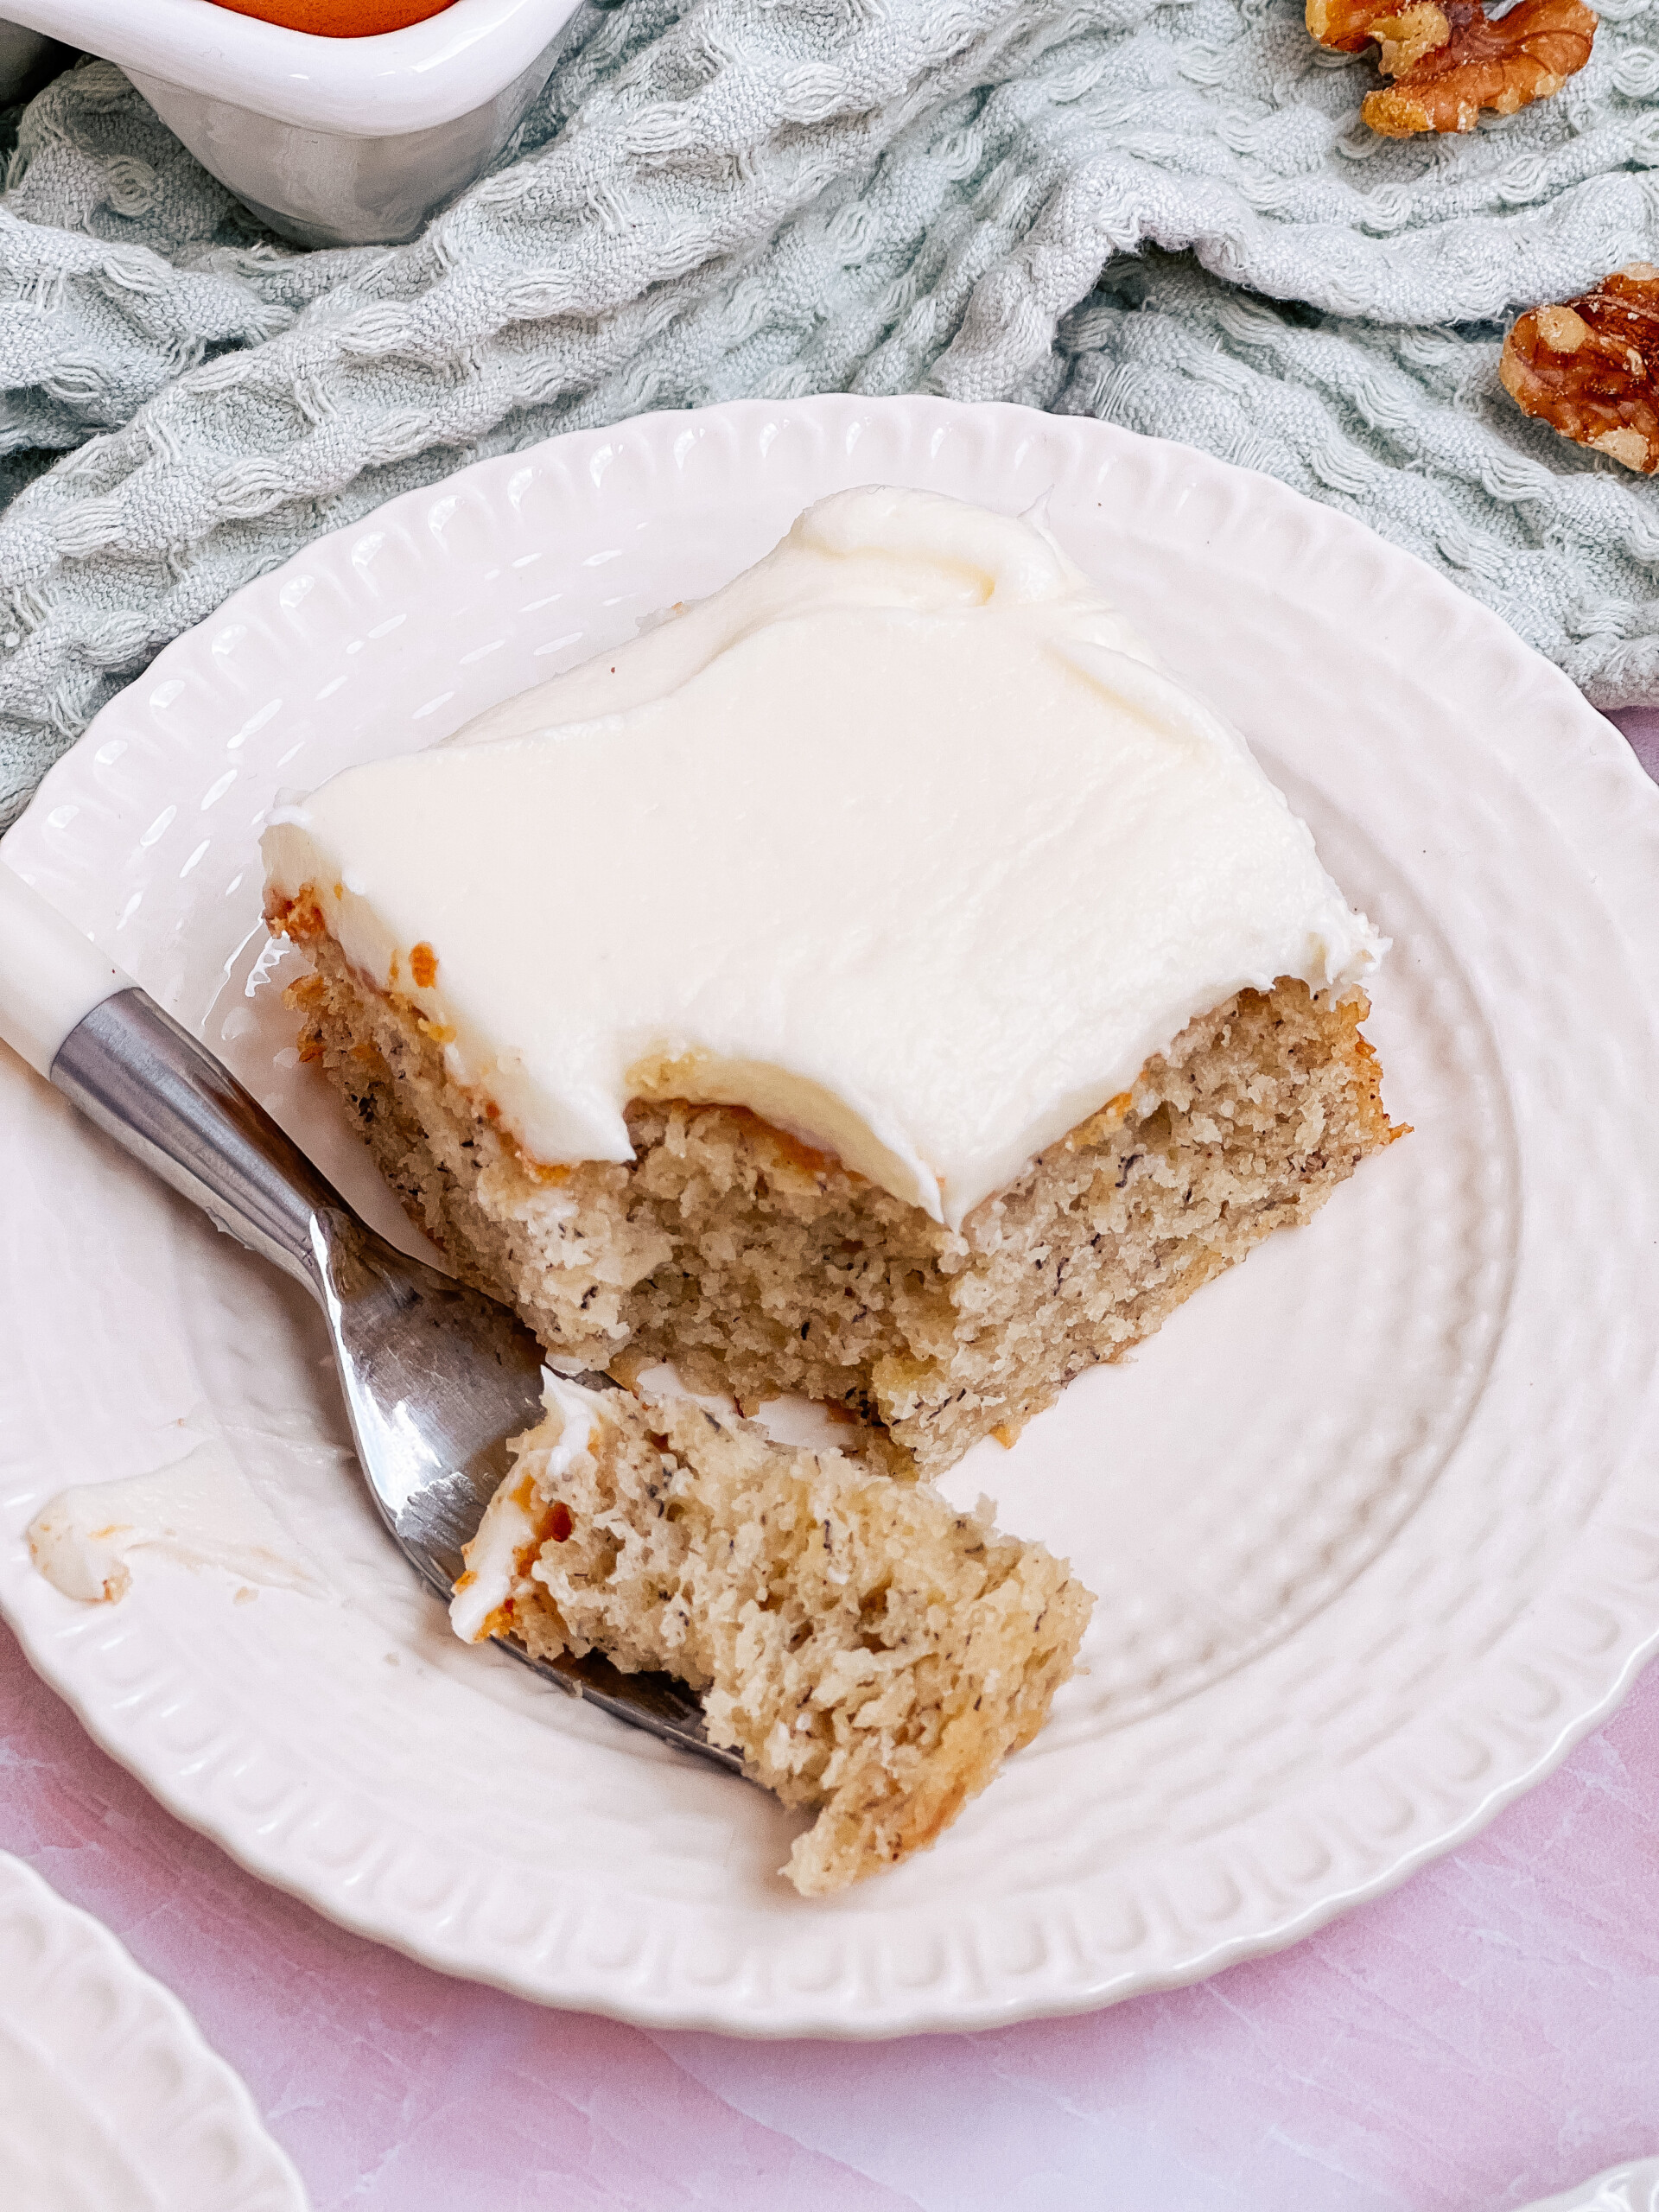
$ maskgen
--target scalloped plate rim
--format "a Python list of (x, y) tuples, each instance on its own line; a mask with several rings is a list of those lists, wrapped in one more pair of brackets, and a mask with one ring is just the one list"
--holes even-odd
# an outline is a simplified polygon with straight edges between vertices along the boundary
[[(191, 2086), (197, 2109), (216, 2107), (222, 2124), (233, 2126), (241, 2156), (257, 2158), (266, 2168), (265, 2186), (282, 2188), (282, 2196), (266, 2200), (271, 2212), (280, 2204), (291, 2212), (308, 2212), (309, 2199), (293, 2161), (272, 2137), (241, 2075), (209, 2044), (188, 2008), (167, 1984), (139, 1965), (126, 1946), (97, 1916), (66, 1899), (28, 1859), (0, 1851), (0, 1920), (16, 1906), (32, 1911), (52, 1928), (80, 1962), (95, 1965), (123, 1984), (164, 2037)], [(16, 1991), (7, 1991), (8, 2006), (16, 2005)]]
[[(438, 1931), (393, 1928), (372, 1910), (353, 1910), (349, 1898), (258, 1849), (253, 1835), (235, 1836), (187, 1790), (145, 1768), (141, 1746), (124, 1740), (79, 1682), (67, 1681), (30, 1636), (28, 1622), (6, 1607), (32, 1663), (71, 1705), (93, 1737), (180, 1818), (208, 1834), (243, 1865), (349, 1927), (448, 1973), (489, 1983), (537, 2001), (567, 2004), (632, 2022), (762, 2037), (792, 2034), (859, 2038), (1003, 2024), (1023, 2018), (1079, 2013), (1144, 1989), (1181, 1986), (1243, 1958), (1285, 1948), (1353, 1905), (1390, 1891), (1418, 1867), (1464, 1841), (1554, 1767), (1618, 1703), (1659, 1643), (1659, 1606), (1642, 1636), (1622, 1645), (1618, 1666), (1592, 1700), (1579, 1706), (1525, 1765), (1488, 1790), (1458, 1819), (1411, 1841), (1386, 1868), (1252, 1932), (1229, 1936), (1160, 1970), (1135, 1969), (1078, 1981), (1064, 1995), (1023, 2000), (1009, 1976), (1008, 1994), (943, 2015), (925, 1999), (906, 2008), (887, 1990), (879, 2019), (814, 2012), (810, 1998), (798, 2000), (788, 2022), (738, 2018), (718, 2003), (653, 2002), (585, 1986), (558, 1996), (534, 1980), (468, 1961)], [(1340, 544), (1361, 543), (1420, 592), (1427, 590), (1454, 604), (1459, 621), (1531, 664), (1540, 684), (1571, 696), (1588, 749), (1626, 779), (1636, 814), (1616, 824), (1628, 840), (1659, 845), (1659, 796), (1618, 732), (1585, 703), (1566, 678), (1444, 578), (1334, 510), (1320, 507), (1281, 484), (1167, 442), (1146, 440), (1084, 418), (1048, 416), (1001, 404), (968, 408), (931, 399), (869, 401), (838, 397), (791, 403), (741, 402), (705, 411), (644, 416), (475, 463), (435, 485), (404, 493), (360, 520), (311, 543), (289, 562), (245, 587), (194, 631), (168, 645), (137, 681), (165, 680), (169, 659), (185, 660), (207, 629), (221, 624), (243, 603), (274, 592), (285, 575), (316, 560), (323, 545), (355, 538), (372, 523), (420, 509), (477, 476), (523, 466), (543, 452), (685, 429), (711, 417), (824, 416), (846, 421), (879, 412), (919, 410), (1059, 429), (1122, 447), (1161, 448), (1197, 474), (1247, 486), (1249, 499), (1309, 512)], [(36, 826), (98, 741), (97, 721), (47, 777), (22, 821)]]

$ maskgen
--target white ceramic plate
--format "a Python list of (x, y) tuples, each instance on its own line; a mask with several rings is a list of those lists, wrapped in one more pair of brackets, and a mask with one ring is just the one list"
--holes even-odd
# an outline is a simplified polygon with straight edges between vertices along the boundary
[(1659, 2212), (1659, 2157), (1606, 2170), (1578, 2186), (1527, 2208), (1525, 2212)]
[[(1496, 620), (1402, 553), (1265, 479), (1092, 423), (931, 401), (829, 399), (645, 418), (481, 464), (315, 545), (165, 652), (54, 772), (4, 855), (210, 1042), (384, 1225), (398, 1219), (312, 1070), (296, 1067), (277, 959), (259, 933), (256, 830), (276, 791), (427, 741), (757, 557), (811, 498), (858, 481), (913, 482), (1018, 511), (1046, 492), (1057, 534), (1257, 745), (1349, 893), (1395, 939), (1372, 1020), (1393, 1109), (1417, 1132), (1181, 1312), (1133, 1363), (1086, 1376), (1007, 1453), (984, 1445), (951, 1478), (956, 1494), (994, 1493), (1007, 1524), (1069, 1553), (1100, 1598), (1084, 1659), (1046, 1731), (932, 1852), (836, 1901), (804, 1904), (777, 1877), (793, 1822), (770, 1801), (551, 1695), (505, 1660), (456, 1645), (358, 1496), (319, 1326), (297, 1293), (103, 1147), (45, 1087), (4, 1071), (0, 1335), (21, 1362), (22, 1402), (5, 1427), (0, 1596), (36, 1665), (162, 1801), (255, 1868), (344, 1922), (444, 1967), (563, 2005), (748, 2033), (896, 2034), (1088, 2007), (1285, 1942), (1471, 1833), (1609, 1709), (1659, 1636), (1651, 1100), (1659, 1095), (1659, 802), (1616, 732)], [(197, 1448), (269, 1504), (315, 1589), (259, 1589), (143, 1560), (118, 1606), (77, 1607), (30, 1572), (21, 1531), (61, 1484), (161, 1468)]]
[(241, 2080), (209, 2049), (177, 1999), (139, 1968), (113, 1935), (92, 1917), (67, 1904), (23, 1862), (0, 1853), (0, 2202), (15, 2212), (306, 2212), (307, 2196), (291, 2164), (267, 2134)]

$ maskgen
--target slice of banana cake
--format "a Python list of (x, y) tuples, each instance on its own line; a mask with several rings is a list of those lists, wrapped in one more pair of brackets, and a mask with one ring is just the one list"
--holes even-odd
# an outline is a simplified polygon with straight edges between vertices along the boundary
[(852, 1414), (864, 1448), (899, 1474), (937, 1474), (987, 1433), (1009, 1437), (1085, 1367), (1121, 1355), (1272, 1230), (1305, 1221), (1392, 1130), (1361, 1022), (1382, 942), (1323, 868), (1310, 835), (1230, 727), (1161, 668), (1116, 608), (1039, 524), (916, 491), (863, 487), (820, 501), (756, 567), (615, 648), (499, 706), (429, 751), (346, 769), (266, 830), (267, 918), (308, 954), (301, 1051), (322, 1065), (407, 1208), (467, 1279), (516, 1306), (556, 1357), (624, 1377), (665, 1358), (690, 1386), (754, 1405), (796, 1392)]
[(817, 1811), (783, 1871), (803, 1895), (830, 1893), (927, 1847), (1045, 1722), (1055, 1691), (1071, 1673), (1093, 1599), (1061, 1560), (994, 1529), (988, 1506), (963, 1516), (933, 1491), (841, 1455), (775, 1444), (757, 1424), (720, 1420), (690, 1399), (637, 1398), (620, 1389), (594, 1390), (548, 1375), (544, 1421), (514, 1444), (515, 1465), (486, 1510), (451, 1606), (455, 1630), (468, 1641), (509, 1635), (537, 1656), (599, 1651), (621, 1669), (671, 1672), (702, 1696), (711, 1740), (741, 1751), (747, 1770), (787, 1804)]

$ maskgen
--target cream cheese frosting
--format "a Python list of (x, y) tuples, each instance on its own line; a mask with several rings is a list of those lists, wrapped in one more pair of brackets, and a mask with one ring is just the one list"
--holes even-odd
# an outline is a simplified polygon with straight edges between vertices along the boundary
[(1243, 989), (1297, 977), (1318, 991), (1357, 982), (1384, 948), (1319, 863), (1312, 836), (1228, 724), (1174, 679), (1041, 525), (925, 493), (871, 487), (834, 495), (805, 512), (775, 550), (711, 597), (486, 714), (434, 750), (350, 769), (272, 819), (263, 844), (273, 901), (309, 894), (359, 974), (406, 997), (442, 1037), (451, 1076), (489, 1098), (524, 1151), (544, 1164), (631, 1159), (624, 1109), (633, 1096), (678, 1096), (747, 1106), (950, 1226), (1117, 1093), (1196, 1016)]
[(35, 1567), (63, 1595), (87, 1603), (116, 1601), (130, 1589), (135, 1557), (227, 1573), (246, 1584), (314, 1592), (321, 1586), (295, 1552), (279, 1522), (221, 1446), (207, 1440), (176, 1464), (153, 1473), (68, 1488), (40, 1510), (26, 1532)]
[(517, 1469), (499, 1485), (487, 1504), (476, 1533), (463, 1548), (464, 1571), (455, 1584), (449, 1607), (452, 1628), (464, 1642), (477, 1643), (508, 1630), (512, 1624), (505, 1610), (517, 1589), (531, 1579), (537, 1554), (552, 1533), (548, 1494), (588, 1451), (595, 1424), (605, 1413), (600, 1395), (543, 1370), (544, 1402), (548, 1414), (558, 1414), (562, 1425), (557, 1441), (541, 1450), (529, 1448), (546, 1424), (533, 1431)]

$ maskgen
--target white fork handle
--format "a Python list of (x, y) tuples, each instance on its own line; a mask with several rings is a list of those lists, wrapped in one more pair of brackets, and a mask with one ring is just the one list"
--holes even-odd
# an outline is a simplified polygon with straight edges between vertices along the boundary
[(94, 1008), (116, 993), (132, 988), (131, 979), (16, 874), (0, 855), (0, 1037), (41, 1075), (49, 1077), (53, 1062), (67, 1036)]
[(0, 860), (0, 1033), (84, 1114), (158, 1177), (203, 1209), (219, 1227), (283, 1268), (321, 1296), (318, 1219), (324, 1213), (355, 1222), (341, 1199), (245, 1090), (196, 1039), (92, 945)]

